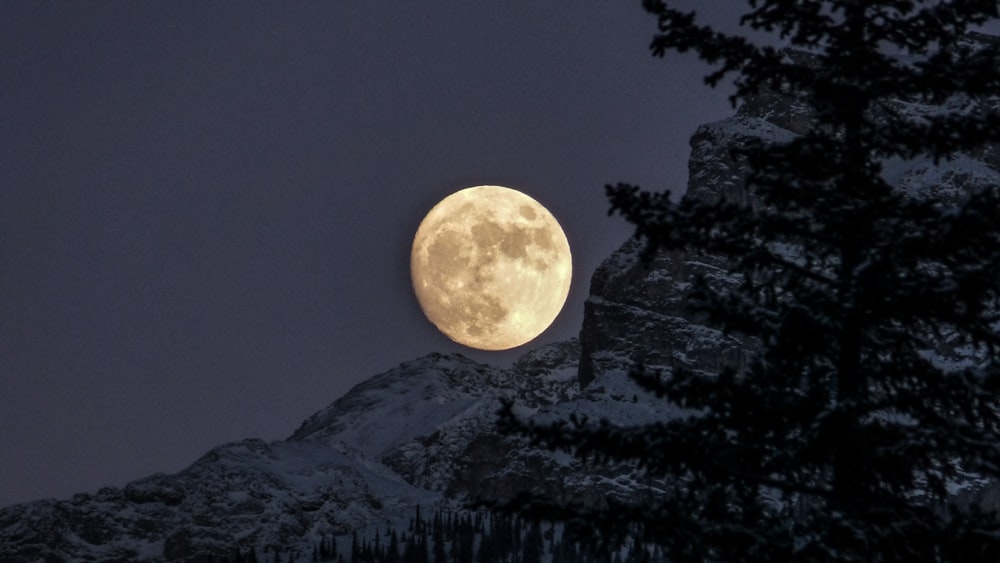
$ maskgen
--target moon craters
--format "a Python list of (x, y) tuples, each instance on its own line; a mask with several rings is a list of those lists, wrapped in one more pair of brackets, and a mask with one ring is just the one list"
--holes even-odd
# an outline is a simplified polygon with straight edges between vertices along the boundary
[(411, 255), (411, 273), (417, 298), (428, 319), (453, 340), (477, 348), (497, 350), (518, 346), (536, 337), (549, 325), (561, 309), (568, 293), (571, 274), (571, 261), (568, 243), (555, 218), (535, 200), (515, 190), (496, 186), (480, 186), (459, 191), (444, 199), (428, 213), (416, 234)]

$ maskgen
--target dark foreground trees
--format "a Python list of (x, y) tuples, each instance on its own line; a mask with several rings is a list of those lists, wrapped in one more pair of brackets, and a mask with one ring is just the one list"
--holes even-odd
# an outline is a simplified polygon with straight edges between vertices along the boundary
[[(759, 354), (744, 368), (708, 377), (676, 369), (664, 374), (635, 370), (631, 377), (689, 414), (640, 428), (570, 424), (525, 429), (507, 412), (506, 423), (551, 446), (636, 464), (667, 483), (667, 492), (638, 505), (593, 507), (550, 504), (543, 499), (519, 499), (514, 509), (563, 518), (611, 534), (624, 529), (639, 530), (675, 561), (1000, 561), (1000, 535), (995, 515), (953, 502), (948, 483), (973, 477), (1000, 479), (1000, 316), (1000, 186), (975, 186), (957, 203), (895, 189), (882, 174), (887, 163), (923, 158), (938, 162), (1000, 141), (1000, 104), (983, 101), (1000, 93), (1000, 49), (997, 42), (973, 43), (962, 39), (968, 27), (998, 16), (996, 0), (751, 0), (742, 25), (775, 34), (811, 56), (795, 56), (699, 25), (695, 17), (658, 0), (647, 0), (643, 6), (659, 20), (652, 53), (693, 51), (716, 69), (706, 80), (713, 85), (732, 73), (738, 102), (767, 89), (801, 94), (814, 110), (810, 131), (786, 143), (740, 147), (750, 170), (747, 181), (753, 202), (680, 200), (621, 184), (608, 188), (613, 210), (635, 224), (650, 253), (664, 248), (726, 257), (740, 283), (730, 292), (696, 283), (689, 304), (721, 327), (759, 346)], [(939, 351), (967, 351), (965, 363), (946, 365), (937, 360)], [(936, 105), (941, 110), (917, 115), (901, 110), (908, 103)]]

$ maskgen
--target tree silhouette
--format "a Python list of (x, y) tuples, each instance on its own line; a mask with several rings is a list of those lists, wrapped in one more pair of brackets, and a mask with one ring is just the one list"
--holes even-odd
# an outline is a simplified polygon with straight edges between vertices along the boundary
[[(695, 282), (687, 300), (693, 312), (748, 343), (757, 353), (748, 364), (710, 376), (678, 368), (659, 373), (636, 367), (630, 376), (686, 414), (637, 428), (577, 421), (544, 427), (523, 426), (507, 408), (502, 423), (543, 443), (588, 457), (634, 464), (664, 481), (666, 492), (636, 504), (575, 505), (524, 496), (506, 507), (526, 514), (557, 518), (607, 536), (638, 529), (672, 561), (1000, 561), (1000, 540), (996, 516), (950, 497), (948, 487), (957, 477), (995, 480), (1000, 472), (1000, 365), (1000, 186), (969, 186), (961, 201), (901, 190), (884, 177), (887, 162), (925, 158), (936, 163), (1000, 142), (1000, 41), (968, 39), (969, 27), (998, 17), (996, 0), (749, 0), (742, 26), (778, 35), (795, 53), (717, 31), (661, 0), (646, 0), (643, 6), (658, 19), (658, 32), (650, 45), (654, 56), (691, 50), (715, 69), (705, 79), (710, 86), (734, 75), (734, 104), (774, 90), (800, 96), (812, 108), (809, 131), (787, 142), (751, 142), (736, 149), (748, 166), (748, 201), (673, 199), (624, 184), (607, 187), (612, 209), (636, 225), (647, 259), (663, 250), (725, 257), (736, 285), (726, 289)], [(968, 351), (965, 361), (951, 366), (935, 360), (939, 352)], [(917, 115), (900, 109), (909, 104), (934, 105), (938, 110)]]

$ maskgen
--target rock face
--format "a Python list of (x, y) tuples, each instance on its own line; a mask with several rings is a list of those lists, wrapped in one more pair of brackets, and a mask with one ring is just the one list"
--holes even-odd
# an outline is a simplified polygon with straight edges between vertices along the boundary
[[(500, 433), (494, 424), (501, 400), (513, 401), (520, 417), (541, 423), (582, 415), (623, 424), (637, 424), (673, 416), (668, 406), (644, 394), (625, 376), (635, 361), (666, 368), (680, 366), (709, 373), (747, 362), (753, 347), (711, 327), (684, 310), (683, 297), (693, 278), (704, 275), (718, 287), (734, 283), (720, 257), (660, 253), (646, 266), (640, 260), (641, 241), (628, 240), (594, 272), (579, 339), (531, 350), (506, 370), (480, 364), (458, 355), (432, 354), (371, 378), (304, 421), (289, 439), (272, 443), (249, 440), (217, 447), (183, 471), (173, 475), (155, 475), (93, 494), (0, 508), (0, 561), (201, 561), (254, 550), (261, 554), (277, 548), (299, 560), (308, 560), (313, 546), (321, 539), (407, 518), (415, 506), (455, 506), (469, 498), (505, 498), (527, 489), (557, 499), (598, 502), (606, 495), (626, 499), (645, 494), (648, 484), (627, 468), (587, 466), (564, 454), (532, 448), (521, 439)], [(786, 140), (809, 129), (809, 109), (792, 94), (769, 93), (748, 101), (733, 117), (700, 127), (691, 138), (689, 193), (694, 197), (754, 202), (744, 185), (746, 167), (732, 156), (732, 148), (753, 139)], [(933, 193), (958, 202), (971, 187), (1000, 181), (1000, 148), (991, 147), (940, 165), (921, 160), (885, 163), (886, 179), (915, 195)], [(917, 117), (935, 109), (900, 100), (894, 108)], [(973, 111), (991, 101), (953, 100), (948, 103)]]
[[(646, 266), (638, 259), (643, 243), (630, 239), (595, 271), (580, 334), (581, 347), (580, 382), (584, 387), (610, 373), (620, 372), (636, 360), (653, 367), (679, 366), (712, 373), (726, 366), (741, 367), (753, 346), (712, 329), (683, 309), (683, 296), (692, 280), (703, 275), (713, 287), (721, 288), (737, 282), (727, 274), (726, 262), (717, 256), (688, 256), (675, 252), (660, 252)], [(750, 99), (730, 118), (700, 126), (692, 136), (687, 195), (706, 201), (724, 200), (756, 205), (754, 195), (746, 188), (747, 165), (733, 155), (733, 149), (751, 141), (786, 142), (808, 131), (812, 123), (811, 110), (801, 97), (792, 92), (769, 91)], [(1000, 183), (1000, 146), (985, 146), (973, 154), (961, 154), (949, 161), (935, 163), (926, 158), (885, 161), (883, 175), (888, 182), (915, 197), (933, 196), (956, 205), (972, 190)], [(942, 106), (922, 104), (912, 100), (896, 100), (883, 109), (915, 120), (942, 111)], [(946, 101), (944, 109), (972, 113), (1000, 110), (1000, 97), (981, 100), (958, 97)], [(1000, 42), (1000, 38), (971, 33), (967, 42)], [(785, 55), (809, 65), (809, 55), (791, 52)]]
[(704, 324), (684, 310), (683, 294), (695, 277), (703, 274), (717, 286), (734, 283), (727, 275), (724, 261), (713, 256), (686, 257), (676, 253), (660, 253), (648, 265), (640, 261), (641, 240), (629, 240), (597, 269), (593, 277), (590, 296), (585, 303), (585, 315), (580, 337), (582, 353), (579, 375), (580, 385), (585, 387), (595, 380), (626, 372), (636, 361), (653, 368), (679, 366), (715, 373), (725, 366), (741, 366), (746, 357), (746, 349), (740, 341)]
[[(567, 400), (576, 394), (575, 377), (579, 347), (576, 340), (544, 347), (526, 354), (508, 371), (476, 363), (459, 355), (445, 356), (434, 354), (363, 382), (329, 407), (307, 419), (291, 437), (290, 441), (319, 442), (362, 459), (380, 463), (412, 485), (432, 491), (456, 490), (453, 483), (457, 469), (473, 442), (492, 426), (502, 399), (514, 401), (525, 408), (536, 408)], [(402, 424), (386, 424), (398, 420)]]

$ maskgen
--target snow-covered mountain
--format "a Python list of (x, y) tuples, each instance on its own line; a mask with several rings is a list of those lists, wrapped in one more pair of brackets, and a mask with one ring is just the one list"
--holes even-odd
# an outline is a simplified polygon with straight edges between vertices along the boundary
[(475, 475), (491, 447), (480, 439), (493, 426), (502, 398), (513, 400), (526, 411), (570, 400), (577, 395), (578, 342), (572, 340), (531, 351), (507, 370), (480, 364), (459, 355), (431, 354), (364, 381), (325, 409), (309, 417), (288, 440), (269, 443), (259, 440), (246, 440), (216, 447), (183, 471), (172, 475), (157, 474), (128, 484), (123, 488), (103, 488), (93, 495), (79, 494), (68, 500), (47, 500), (11, 506), (0, 510), (0, 561), (73, 561), (202, 560), (211, 555), (225, 556), (235, 550), (265, 552), (276, 549), (307, 554), (322, 537), (345, 535), (374, 525), (406, 521), (416, 506), (459, 505), (467, 495), (458, 483)]
[[(726, 365), (741, 365), (753, 353), (753, 344), (727, 336), (684, 311), (681, 296), (694, 276), (705, 275), (717, 285), (733, 284), (720, 258), (661, 253), (646, 268), (639, 259), (641, 242), (629, 239), (594, 272), (579, 339), (531, 350), (506, 370), (481, 364), (459, 355), (431, 354), (370, 378), (306, 420), (287, 440), (270, 443), (248, 440), (216, 447), (179, 474), (149, 476), (126, 485), (62, 500), (41, 501), (0, 508), (0, 561), (195, 561), (253, 548), (260, 554), (275, 548), (307, 555), (320, 539), (405, 520), (416, 506), (456, 506), (473, 497), (503, 498), (528, 490), (559, 498), (583, 499), (646, 494), (651, 485), (625, 469), (587, 466), (563, 454), (532, 448), (520, 438), (505, 435), (496, 429), (496, 412), (504, 399), (513, 401), (520, 417), (538, 422), (565, 419), (574, 414), (631, 424), (671, 416), (662, 403), (645, 395), (625, 376), (634, 361), (666, 367), (681, 365), (713, 374)], [(730, 118), (700, 127), (691, 138), (689, 193), (695, 197), (753, 200), (744, 187), (745, 165), (733, 156), (732, 147), (752, 139), (784, 140), (804, 132), (809, 123), (808, 108), (793, 95), (764, 94), (745, 104)], [(958, 202), (972, 185), (1000, 182), (1000, 147), (990, 147), (940, 165), (920, 160), (886, 163), (887, 179), (916, 195), (926, 191), (945, 192)], [(935, 109), (900, 100), (898, 110), (917, 116)], [(975, 361), (945, 347), (938, 351), (943, 362)], [(975, 112), (979, 101), (952, 100)]]

